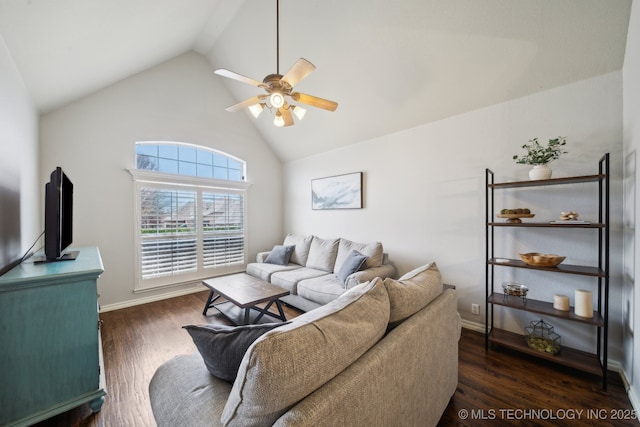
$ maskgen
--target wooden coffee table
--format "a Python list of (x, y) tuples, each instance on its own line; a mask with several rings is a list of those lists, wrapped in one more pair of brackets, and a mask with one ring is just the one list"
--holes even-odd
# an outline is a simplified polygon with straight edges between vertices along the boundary
[[(210, 308), (215, 308), (236, 325), (242, 325), (270, 321), (263, 316), (266, 315), (282, 321), (286, 320), (279, 298), (287, 295), (291, 292), (244, 273), (239, 273), (205, 280), (202, 283), (210, 289), (209, 295), (203, 311), (205, 317)], [(275, 303), (279, 314), (272, 313), (267, 310)], [(267, 301), (266, 307), (262, 308), (256, 305)], [(227, 301), (219, 302), (222, 297)]]

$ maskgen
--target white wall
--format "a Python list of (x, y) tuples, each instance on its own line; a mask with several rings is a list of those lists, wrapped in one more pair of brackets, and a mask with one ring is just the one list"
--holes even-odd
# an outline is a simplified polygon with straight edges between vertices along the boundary
[[(360, 143), (354, 146), (284, 164), (285, 197), (285, 231), (314, 234), (324, 237), (345, 237), (360, 242), (381, 241), (400, 274), (432, 260), (437, 261), (446, 282), (457, 286), (459, 299), (458, 308), (465, 321), (484, 324), (485, 232), (485, 167), (495, 171), (497, 180), (527, 179), (527, 166), (514, 164), (512, 156), (521, 152), (520, 146), (535, 136), (545, 140), (561, 135), (568, 137), (568, 154), (552, 165), (556, 177), (598, 173), (597, 162), (604, 153), (611, 152), (613, 176), (612, 221), (615, 229), (611, 248), (612, 274), (610, 353), (612, 359), (621, 360), (620, 267), (621, 245), (622, 103), (622, 77), (620, 71)], [(561, 236), (529, 230), (519, 230), (514, 239), (497, 238), (508, 257), (516, 258), (518, 252), (538, 251), (543, 252), (555, 251), (569, 256), (566, 263), (577, 264), (596, 262), (597, 234), (591, 231), (577, 235), (573, 229)], [(597, 220), (597, 200), (586, 195), (584, 188), (569, 186), (551, 192), (529, 191), (498, 202), (497, 207), (530, 207), (540, 220), (556, 218), (561, 210), (577, 210), (586, 219)], [(364, 171), (364, 209), (344, 211), (311, 211), (310, 179), (357, 171)], [(575, 279), (566, 276), (544, 275), (510, 269), (496, 269), (504, 278), (497, 281), (512, 279), (531, 285), (531, 298), (545, 299), (576, 284)], [(563, 344), (594, 351), (592, 344), (576, 337), (586, 332), (582, 329), (555, 319), (548, 319), (563, 337)], [(495, 316), (502, 327), (519, 332), (533, 320), (540, 319), (535, 314), (513, 311)], [(481, 316), (471, 314), (471, 303), (481, 304)], [(567, 244), (568, 237), (578, 240), (578, 245)], [(597, 185), (587, 189), (597, 195)], [(586, 279), (591, 287), (598, 281)]]
[(282, 199), (281, 164), (263, 141), (244, 113), (228, 113), (223, 108), (235, 102), (203, 56), (190, 52), (125, 80), (41, 117), (42, 173), (47, 173), (56, 166), (62, 166), (74, 183), (74, 246), (98, 245), (103, 257), (105, 272), (99, 282), (100, 302), (103, 307), (125, 305), (141, 298), (148, 300), (162, 294), (180, 291), (175, 289), (134, 295), (133, 181), (126, 169), (135, 167), (134, 142), (142, 140), (169, 140), (192, 143), (217, 149), (247, 161), (247, 180), (252, 184), (248, 197), (249, 257), (254, 260), (256, 253), (282, 238)]
[(626, 161), (625, 178), (625, 216), (624, 220), (625, 240), (625, 262), (624, 267), (625, 289), (623, 304), (623, 309), (625, 314), (624, 321), (626, 325), (624, 346), (625, 352), (624, 368), (631, 383), (629, 395), (636, 410), (640, 410), (640, 339), (634, 339), (634, 333), (640, 332), (640, 315), (637, 311), (640, 306), (640, 292), (635, 288), (636, 282), (636, 274), (640, 268), (640, 263), (637, 252), (638, 232), (636, 222), (637, 214), (640, 210), (640, 204), (638, 193), (640, 175), (637, 171), (640, 143), (640, 4), (635, 0), (632, 6), (623, 72), (624, 112), (624, 157)]
[(0, 168), (1, 180), (9, 175), (18, 177), (21, 197), (20, 205), (21, 239), (22, 253), (26, 252), (42, 231), (44, 222), (40, 214), (41, 199), (39, 190), (40, 184), (38, 165), (38, 113), (18, 71), (5, 45), (4, 41), (0, 35)]

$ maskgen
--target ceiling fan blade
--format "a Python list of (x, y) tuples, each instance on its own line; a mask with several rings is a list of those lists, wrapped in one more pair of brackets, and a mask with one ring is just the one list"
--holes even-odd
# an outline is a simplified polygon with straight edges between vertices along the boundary
[(216, 69), (214, 73), (222, 76), (248, 84), (260, 87), (264, 85), (263, 83), (248, 77), (239, 74), (225, 69)]
[(243, 108), (256, 104), (263, 100), (268, 95), (258, 95), (226, 108), (225, 110), (231, 112), (235, 112), (242, 109)]
[(291, 108), (286, 105), (278, 109), (284, 120), (284, 126), (290, 126), (294, 124), (294, 122), (291, 111)]
[(335, 111), (338, 107), (338, 103), (332, 101), (309, 95), (297, 92), (293, 92), (290, 96), (295, 101), (315, 107), (331, 111)]
[(286, 73), (281, 79), (286, 82), (292, 87), (301, 81), (312, 72), (317, 68), (311, 63), (304, 58), (300, 58), (294, 64)]

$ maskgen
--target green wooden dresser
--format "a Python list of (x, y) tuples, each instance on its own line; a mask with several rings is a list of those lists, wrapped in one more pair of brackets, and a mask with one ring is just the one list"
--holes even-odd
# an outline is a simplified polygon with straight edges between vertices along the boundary
[(80, 247), (78, 258), (74, 261), (34, 264), (33, 256), (0, 277), (0, 426), (23, 426), (30, 425), (88, 402), (93, 412), (99, 411), (106, 395), (98, 312), (97, 279), (104, 270), (98, 247)]

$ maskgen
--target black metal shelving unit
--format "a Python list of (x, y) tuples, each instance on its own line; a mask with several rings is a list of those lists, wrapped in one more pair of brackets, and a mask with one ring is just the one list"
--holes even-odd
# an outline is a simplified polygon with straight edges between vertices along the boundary
[[(541, 180), (508, 182), (498, 183), (494, 182), (494, 174), (490, 169), (486, 169), (486, 295), (485, 318), (485, 348), (489, 350), (489, 342), (503, 346), (566, 366), (601, 376), (603, 390), (607, 389), (608, 327), (609, 272), (609, 237), (610, 231), (609, 208), (610, 178), (608, 152), (599, 161), (598, 174)], [(598, 182), (598, 223), (590, 224), (525, 222), (520, 223), (498, 222), (494, 221), (494, 192), (503, 189), (519, 189), (557, 185), (588, 183)], [(510, 228), (535, 228), (596, 230), (598, 234), (598, 266), (586, 266), (561, 264), (556, 267), (531, 266), (519, 260), (504, 258), (497, 258), (494, 252), (494, 237), (496, 229), (508, 229)], [(593, 318), (586, 318), (575, 315), (572, 307), (570, 312), (555, 310), (550, 302), (510, 296), (494, 291), (494, 271), (495, 267), (504, 268), (519, 268), (537, 270), (545, 273), (570, 274), (595, 278), (598, 282), (596, 307)], [(597, 336), (597, 344), (594, 352), (586, 352), (563, 346), (561, 352), (555, 355), (540, 352), (529, 348), (522, 335), (494, 327), (494, 305), (526, 311), (590, 325), (595, 328)]]

